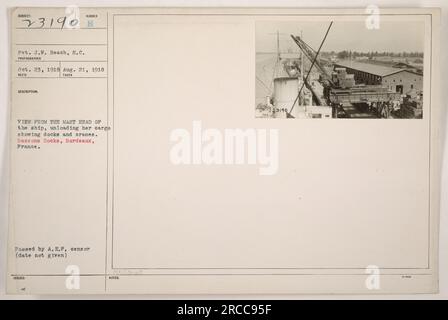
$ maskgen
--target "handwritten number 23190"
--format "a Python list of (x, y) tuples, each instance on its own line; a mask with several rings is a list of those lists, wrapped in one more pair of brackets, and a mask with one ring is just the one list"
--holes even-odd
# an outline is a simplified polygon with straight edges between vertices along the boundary
[(26, 28), (34, 28), (38, 29), (43, 28), (47, 28), (60, 27), (61, 29), (68, 28), (74, 28), (78, 26), (79, 24), (79, 19), (74, 18), (72, 19), (68, 19), (65, 15), (64, 17), (54, 18), (49, 18), (41, 17), (33, 20), (31, 19), (23, 19), (22, 21), (26, 24)]

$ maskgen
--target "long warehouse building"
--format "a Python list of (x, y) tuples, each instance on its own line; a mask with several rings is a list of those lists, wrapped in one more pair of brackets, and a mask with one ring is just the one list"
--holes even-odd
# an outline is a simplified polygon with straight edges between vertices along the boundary
[(406, 94), (412, 90), (418, 93), (422, 92), (423, 88), (423, 75), (410, 70), (403, 69), (354, 61), (339, 61), (333, 66), (341, 68), (346, 68), (347, 74), (354, 74), (356, 84), (379, 85), (385, 85), (389, 90)]

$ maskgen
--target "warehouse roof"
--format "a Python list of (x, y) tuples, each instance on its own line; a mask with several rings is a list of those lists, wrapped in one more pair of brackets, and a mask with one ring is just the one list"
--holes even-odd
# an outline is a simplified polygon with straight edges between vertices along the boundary
[(393, 74), (403, 71), (407, 71), (407, 70), (379, 65), (372, 64), (368, 63), (364, 63), (355, 61), (340, 61), (335, 63), (335, 65), (339, 66), (353, 69), (368, 73), (379, 76), (381, 76), (381, 77)]

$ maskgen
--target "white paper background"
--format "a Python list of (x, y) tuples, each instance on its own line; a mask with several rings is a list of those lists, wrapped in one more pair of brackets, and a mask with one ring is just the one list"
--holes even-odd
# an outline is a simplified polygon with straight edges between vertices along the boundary
[[(447, 61), (448, 52), (446, 35), (448, 31), (448, 4), (447, 0), (431, 1), (418, 0), (396, 1), (330, 0), (324, 0), (306, 1), (302, 0), (292, 1), (283, 0), (247, 1), (178, 1), (174, 0), (160, 1), (74, 1), (44, 1), (40, 0), (28, 1), (15, 1), (3, 0), (0, 6), (0, 130), (0, 248), (0, 299), (14, 299), (16, 296), (5, 296), (5, 279), (7, 234), (8, 182), (9, 163), (8, 127), (10, 90), (9, 83), (9, 34), (8, 7), (21, 6), (64, 6), (68, 5), (89, 6), (161, 6), (188, 7), (199, 6), (256, 7), (337, 7), (362, 8), (373, 4), (382, 7), (442, 7), (441, 54), (441, 69), (442, 79), (441, 88), (447, 88), (448, 82), (442, 77), (448, 72)], [(448, 176), (448, 160), (445, 155), (443, 162), (441, 198), (440, 229), (440, 293), (436, 295), (388, 296), (365, 296), (366, 299), (374, 299), (423, 298), (448, 299), (448, 194), (447, 190)], [(318, 298), (327, 298), (326, 296), (275, 296), (275, 298), (295, 299)], [(261, 296), (252, 297), (239, 295), (234, 297), (228, 295), (221, 298), (261, 298)], [(442, 103), (446, 104), (448, 94), (447, 90), (442, 90)], [(342, 296), (338, 297), (328, 296), (328, 298), (363, 298), (359, 296)], [(137, 298), (166, 298), (166, 296), (156, 296), (140, 296)], [(46, 298), (41, 296), (28, 296), (35, 299)], [(445, 132), (444, 146), (447, 147), (447, 136)], [(108, 296), (108, 298), (126, 298), (122, 296)], [(171, 298), (188, 298), (188, 296), (177, 296)], [(206, 296), (195, 296), (195, 298), (209, 298)], [(78, 296), (75, 298), (91, 298), (93, 297)], [(263, 296), (263, 298), (274, 298), (274, 296)], [(101, 299), (106, 296), (94, 296)], [(71, 297), (61, 296), (61, 298), (73, 298)], [(25, 295), (18, 298), (27, 298)], [(444, 116), (446, 124), (446, 112)]]

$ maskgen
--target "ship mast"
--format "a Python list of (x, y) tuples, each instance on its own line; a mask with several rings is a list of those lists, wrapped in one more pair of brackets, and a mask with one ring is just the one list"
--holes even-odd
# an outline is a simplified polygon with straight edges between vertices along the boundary
[(280, 47), (279, 32), (277, 29), (277, 63), (280, 62)]

